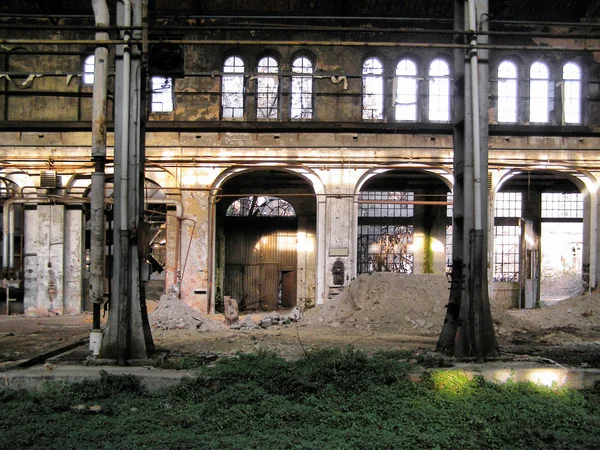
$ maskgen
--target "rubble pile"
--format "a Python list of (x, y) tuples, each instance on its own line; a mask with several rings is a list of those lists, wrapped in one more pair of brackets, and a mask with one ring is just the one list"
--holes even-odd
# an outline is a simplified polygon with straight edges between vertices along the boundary
[(287, 312), (275, 312), (261, 317), (258, 322), (255, 322), (249, 314), (244, 320), (243, 320), (231, 325), (231, 329), (249, 330), (259, 328), (268, 328), (272, 326), (276, 326), (289, 325), (293, 322), (299, 321), (302, 317), (302, 313), (299, 307), (295, 307)]
[(184, 329), (191, 330), (196, 330), (204, 332), (209, 331), (217, 331), (227, 328), (220, 322), (214, 321), (199, 311), (189, 306), (174, 295), (165, 294), (160, 297), (159, 303), (155, 310), (149, 315), (150, 324), (152, 328), (158, 328), (166, 330)]
[(434, 335), (439, 333), (444, 320), (449, 294), (449, 281), (445, 275), (425, 274), (399, 274), (384, 272), (378, 272), (370, 274), (362, 274), (350, 284), (338, 295), (330, 300), (326, 304), (305, 312), (303, 322), (313, 325), (321, 324), (336, 327), (350, 327), (368, 331), (372, 330), (410, 334)]

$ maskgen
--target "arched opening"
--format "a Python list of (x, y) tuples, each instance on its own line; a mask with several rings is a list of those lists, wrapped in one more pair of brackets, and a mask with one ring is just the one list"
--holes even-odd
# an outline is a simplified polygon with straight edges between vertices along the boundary
[(216, 216), (215, 309), (222, 312), (224, 296), (230, 296), (236, 300), (241, 311), (262, 311), (314, 305), (316, 298), (315, 292), (316, 242), (316, 201), (313, 188), (307, 180), (290, 172), (279, 170), (249, 170), (233, 176), (225, 181), (218, 199)]
[(493, 276), (495, 296), (509, 307), (533, 308), (543, 303), (552, 303), (581, 293), (584, 288), (585, 267), (584, 234), (584, 195), (573, 181), (564, 174), (545, 171), (529, 171), (517, 174), (506, 181), (495, 195)]
[(358, 196), (357, 265), (357, 274), (381, 271), (401, 273), (446, 273), (451, 261), (451, 225), (452, 215), (450, 205), (449, 187), (441, 178), (425, 171), (400, 169), (386, 171), (373, 176), (364, 183)]

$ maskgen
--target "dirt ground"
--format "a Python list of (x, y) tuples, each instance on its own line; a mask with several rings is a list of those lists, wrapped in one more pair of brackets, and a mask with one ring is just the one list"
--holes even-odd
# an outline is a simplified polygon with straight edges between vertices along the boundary
[[(153, 339), (158, 352), (167, 356), (224, 355), (263, 350), (272, 351), (286, 358), (300, 357), (310, 350), (328, 347), (352, 347), (371, 353), (378, 350), (407, 349), (423, 352), (433, 351), (442, 326), (448, 294), (448, 280), (442, 275), (400, 275), (378, 273), (359, 277), (339, 295), (324, 305), (304, 312), (302, 319), (297, 322), (281, 321), (265, 328), (260, 326), (261, 319), (277, 316), (283, 312), (272, 312), (239, 317), (250, 329), (230, 329), (223, 324), (223, 316), (207, 316), (181, 305), (168, 308), (155, 302), (149, 302)], [(541, 309), (529, 310), (492, 311), (497, 338), (502, 353), (546, 357), (563, 364), (587, 367), (600, 367), (600, 294), (590, 294), (565, 300)], [(0, 366), (20, 361), (88, 337), (91, 324), (91, 314), (75, 316), (35, 317), (0, 316)]]

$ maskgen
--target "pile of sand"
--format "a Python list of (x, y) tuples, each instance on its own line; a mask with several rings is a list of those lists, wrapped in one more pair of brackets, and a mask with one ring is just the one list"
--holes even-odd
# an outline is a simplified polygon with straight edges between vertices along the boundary
[(350, 327), (367, 331), (374, 330), (407, 334), (416, 334), (433, 335), (438, 334), (442, 326), (446, 311), (445, 306), (448, 301), (450, 284), (446, 276), (425, 274), (398, 274), (383, 272), (369, 274), (363, 274), (353, 281), (338, 295), (323, 305), (306, 311), (302, 322), (313, 325), (326, 325), (334, 327)]
[(167, 330), (182, 329), (205, 331), (218, 331), (227, 328), (223, 323), (212, 320), (197, 310), (189, 306), (175, 296), (169, 295), (163, 295), (160, 299), (159, 303), (155, 310), (149, 315), (149, 319), (151, 327)]
[(585, 294), (560, 301), (550, 306), (547, 306), (537, 309), (508, 310), (505, 314), (513, 317), (520, 321), (531, 330), (539, 329), (543, 330), (561, 328), (570, 328), (578, 330), (595, 330), (600, 331), (600, 293)]

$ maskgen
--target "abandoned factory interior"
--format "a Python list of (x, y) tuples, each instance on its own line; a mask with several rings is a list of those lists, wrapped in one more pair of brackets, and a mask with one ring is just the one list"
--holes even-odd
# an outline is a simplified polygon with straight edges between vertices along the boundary
[[(110, 309), (145, 327), (143, 300), (169, 292), (205, 314), (223, 313), (225, 298), (235, 298), (241, 311), (303, 310), (328, 302), (362, 273), (446, 274), (454, 291), (484, 290), (484, 301), (507, 308), (529, 308), (596, 289), (599, 277), (600, 85), (600, 2), (579, 0), (360, 1), (250, 0), (191, 1), (141, 0), (4, 0), (0, 5), (0, 178), (2, 291), (0, 314), (58, 315), (97, 311), (110, 300)], [(133, 298), (133, 303), (113, 303), (123, 297)]]

